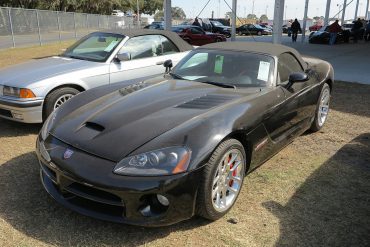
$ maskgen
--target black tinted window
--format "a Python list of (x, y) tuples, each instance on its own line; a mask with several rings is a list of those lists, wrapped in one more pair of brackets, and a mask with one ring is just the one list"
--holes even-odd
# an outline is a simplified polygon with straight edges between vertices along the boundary
[(290, 74), (294, 72), (302, 72), (303, 70), (300, 64), (297, 60), (292, 54), (288, 53), (284, 53), (279, 56), (278, 67), (278, 76), (279, 78), (278, 83), (282, 83), (287, 82)]
[(160, 36), (162, 42), (163, 50), (163, 55), (175, 53), (179, 52), (178, 48), (169, 40), (165, 37), (164, 36)]
[(191, 33), (194, 34), (203, 34), (203, 31), (201, 29), (197, 28), (191, 28)]

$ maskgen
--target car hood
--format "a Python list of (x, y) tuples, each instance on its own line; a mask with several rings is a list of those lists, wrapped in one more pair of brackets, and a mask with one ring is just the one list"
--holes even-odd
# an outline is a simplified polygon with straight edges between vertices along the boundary
[[(107, 94), (71, 111), (65, 115), (57, 116), (50, 133), (57, 138), (74, 147), (97, 156), (117, 162), (136, 149), (160, 135), (188, 121), (196, 120), (201, 115), (213, 110), (220, 111), (219, 107), (224, 109), (226, 105), (240, 98), (244, 94), (239, 94), (233, 89), (226, 89), (203, 83), (181, 80), (166, 80), (156, 84), (150, 84), (141, 89), (133, 90), (133, 86), (126, 87)], [(73, 110), (73, 99), (62, 107), (68, 107), (70, 102)], [(84, 97), (83, 94), (77, 97)]]
[(82, 69), (89, 68), (96, 66), (99, 66), (100, 63), (83, 60), (55, 56), (46, 58), (32, 60), (28, 62), (13, 66), (5, 68), (0, 71), (0, 84), (5, 85), (16, 87), (26, 87), (30, 84), (34, 82), (40, 81), (54, 76), (71, 72)]

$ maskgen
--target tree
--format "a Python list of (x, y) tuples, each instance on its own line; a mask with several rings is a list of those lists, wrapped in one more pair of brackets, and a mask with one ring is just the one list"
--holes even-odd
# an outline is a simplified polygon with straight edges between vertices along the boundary
[(261, 23), (262, 22), (267, 22), (269, 20), (267, 16), (268, 15), (262, 14), (260, 18), (259, 17)]
[(258, 19), (256, 15), (254, 14), (248, 14), (247, 17), (247, 19)]
[[(163, 0), (138, 0), (140, 12), (146, 14), (152, 15), (153, 14), (158, 10), (163, 8)], [(137, 13), (137, 0), (121, 0), (121, 5), (124, 11), (125, 9), (125, 11), (129, 10), (134, 11), (132, 12)]]
[[(172, 7), (171, 11), (171, 15), (173, 19), (182, 20), (186, 18), (186, 14), (184, 12), (182, 8), (178, 7)], [(159, 11), (158, 10), (154, 16), (154, 19), (157, 20), (162, 20), (164, 17), (163, 9)]]

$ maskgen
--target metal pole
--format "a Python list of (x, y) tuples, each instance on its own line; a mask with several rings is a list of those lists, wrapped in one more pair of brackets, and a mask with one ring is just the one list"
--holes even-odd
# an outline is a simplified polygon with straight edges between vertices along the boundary
[(140, 15), (139, 4), (139, 0), (137, 0), (137, 24), (139, 28), (140, 26)]
[(8, 8), (8, 12), (10, 27), (12, 38), (13, 47), (15, 47), (15, 39), (14, 34), (12, 21), (11, 14), (11, 8)]
[(255, 0), (253, 0), (252, 5), (252, 14), (254, 14), (254, 8)]
[(86, 23), (87, 33), (89, 33), (89, 29), (88, 20), (88, 14), (86, 14)]
[(76, 23), (75, 14), (75, 12), (73, 12), (73, 15), (74, 27), (75, 39), (77, 39)]
[(324, 26), (328, 25), (329, 23), (329, 18), (330, 10), (331, 0), (327, 0), (326, 9), (324, 22)]
[(282, 39), (282, 31), (283, 19), (284, 5), (285, 1), (283, 0), (275, 0), (274, 13), (273, 26), (274, 26), (273, 30), (273, 34), (272, 38), (273, 38), (272, 42), (275, 44), (280, 44)]
[(367, 2), (365, 12), (365, 19), (369, 20), (368, 19), (370, 18), (368, 12), (370, 0), (367, 0)]
[(344, 24), (345, 14), (346, 9), (347, 5), (347, 0), (344, 0), (343, 9), (342, 10), (341, 25), (343, 25)]
[(59, 11), (56, 11), (57, 17), (57, 21), (59, 36), (59, 42), (61, 42), (61, 27), (60, 22)]
[(38, 11), (36, 8), (35, 13), (36, 11), (36, 15), (38, 30), (39, 41), (40, 47), (42, 45), (41, 36), (40, 25)]
[(171, 0), (164, 0), (164, 29), (170, 31), (171, 29), (172, 20), (171, 11)]
[(355, 11), (354, 19), (356, 22), (358, 15), (358, 10), (359, 4), (359, 0), (357, 0)]
[(306, 0), (305, 5), (304, 16), (303, 20), (302, 35), (302, 44), (305, 40), (306, 26), (307, 18), (308, 10), (309, 0)]
[(232, 20), (231, 27), (231, 41), (235, 41), (236, 35), (236, 18), (237, 4), (237, 0), (233, 0), (232, 3), (232, 18), (231, 22)]

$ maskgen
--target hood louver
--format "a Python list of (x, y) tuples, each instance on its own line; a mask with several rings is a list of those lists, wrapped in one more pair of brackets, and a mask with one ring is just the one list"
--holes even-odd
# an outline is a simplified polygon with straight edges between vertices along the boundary
[(147, 86), (147, 84), (143, 82), (141, 82), (139, 83), (133, 84), (123, 88), (119, 90), (120, 94), (123, 96), (124, 96), (139, 90)]
[(193, 99), (192, 100), (176, 106), (175, 108), (179, 108), (198, 109), (209, 109), (225, 103), (231, 100), (236, 98), (235, 96), (223, 95), (206, 95), (201, 97)]

